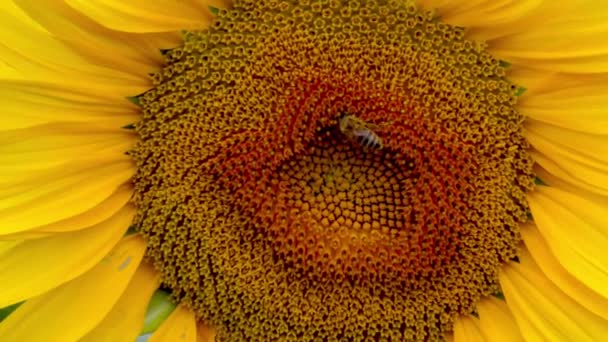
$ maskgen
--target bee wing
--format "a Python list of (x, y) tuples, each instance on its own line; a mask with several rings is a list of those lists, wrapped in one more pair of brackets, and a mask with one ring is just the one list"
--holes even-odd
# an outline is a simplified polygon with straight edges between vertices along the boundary
[(375, 142), (375, 136), (372, 132), (368, 132), (370, 133), (365, 137), (366, 142), (365, 146), (368, 147), (375, 147), (376, 143)]
[(355, 130), (355, 134), (358, 138), (359, 143), (363, 146), (366, 147), (372, 147), (376, 145), (375, 142), (375, 134), (370, 130), (366, 128), (363, 129)]
[(380, 148), (381, 145), (380, 140), (378, 136), (374, 134), (373, 137), (371, 144), (372, 147), (378, 149), (376, 148)]

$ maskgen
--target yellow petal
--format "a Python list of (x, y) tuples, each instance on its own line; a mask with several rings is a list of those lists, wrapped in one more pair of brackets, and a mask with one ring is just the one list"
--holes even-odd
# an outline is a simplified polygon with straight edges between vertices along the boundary
[(197, 342), (197, 329), (194, 314), (188, 309), (180, 305), (179, 305), (152, 335), (148, 341), (149, 342), (171, 342), (175, 341), (186, 342)]
[(9, 11), (0, 11), (0, 54), (0, 58), (5, 64), (10, 66), (11, 73), (2, 73), (0, 77), (18, 80), (27, 80), (50, 81), (67, 86), (73, 89), (90, 89), (106, 96), (112, 95), (116, 98), (140, 94), (151, 86), (151, 81), (143, 75), (135, 75), (125, 70), (112, 69), (102, 65), (94, 65), (91, 61), (73, 51), (70, 47), (47, 31), (33, 25), (23, 19), (25, 14), (17, 15)]
[(608, 210), (608, 198), (602, 202), (594, 201), (557, 189), (542, 186), (528, 195), (528, 201), (537, 227), (553, 254), (566, 269), (583, 283), (604, 297), (608, 299), (608, 252), (608, 218), (606, 214)]
[(555, 72), (549, 72), (545, 70), (541, 70), (515, 65), (513, 65), (506, 70), (507, 74), (507, 78), (519, 86), (524, 87), (525, 91), (518, 99), (518, 107), (527, 99), (538, 94), (541, 94), (554, 89), (560, 86), (554, 82)]
[(521, 250), (519, 257), (520, 263), (512, 262), (502, 268), (499, 275), (500, 282), (508, 305), (516, 320), (524, 338), (530, 341), (604, 341), (608, 335), (608, 322), (589, 311), (564, 293), (543, 274), (525, 249)]
[(119, 187), (130, 179), (136, 170), (133, 161), (125, 157), (118, 160), (108, 162), (100, 161), (83, 161), (58, 167), (34, 179), (20, 183), (0, 186), (0, 215), (3, 219), (0, 229), (1, 234), (9, 234), (24, 231), (75, 216), (93, 208), (109, 197)]
[(526, 137), (533, 147), (542, 153), (553, 156), (555, 153), (566, 156), (571, 159), (583, 164), (600, 169), (606, 167), (608, 163), (608, 135), (600, 135), (581, 132), (548, 124), (530, 119), (524, 123)]
[(469, 11), (478, 11), (475, 13), (488, 13), (498, 8), (506, 6), (512, 0), (432, 0), (418, 0), (416, 4), (425, 9), (435, 11), (440, 15), (442, 20), (456, 23), (460, 25), (469, 24), (471, 23), (468, 21), (458, 20), (453, 18), (462, 18), (463, 14)]
[[(596, 155), (604, 149), (603, 145), (597, 145), (594, 152), (589, 150), (578, 153), (577, 149), (586, 143), (596, 140), (599, 144), (603, 139), (599, 137), (585, 136), (585, 134), (580, 135), (581, 139), (576, 142), (572, 141), (562, 142), (553, 141), (535, 132), (526, 130), (526, 137), (532, 146), (538, 151), (533, 154), (535, 156), (542, 154), (546, 158), (540, 158), (536, 161), (543, 167), (547, 164), (544, 159), (549, 159), (562, 170), (573, 177), (600, 189), (608, 189), (608, 163), (604, 160), (606, 156)], [(564, 141), (569, 134), (568, 133), (564, 132)], [(579, 134), (571, 134), (569, 135), (575, 136)]]
[[(525, 134), (527, 139), (537, 152), (545, 156), (568, 173), (598, 188), (604, 189), (608, 189), (608, 147), (608, 136), (604, 136), (578, 132), (541, 123), (530, 119), (525, 126)], [(536, 161), (544, 166), (545, 162), (542, 158)]]
[(0, 12), (7, 16), (13, 18), (21, 23), (26, 27), (31, 30), (42, 32), (47, 32), (42, 26), (21, 10), (21, 8), (17, 5), (16, 1), (2, 1), (0, 4)]
[(102, 122), (90, 122), (86, 123), (50, 123), (22, 129), (0, 131), (0, 166), (0, 174), (6, 182), (9, 174), (20, 174), (24, 171), (46, 169), (85, 157), (87, 158), (94, 154), (101, 160), (123, 155), (127, 151), (131, 149), (137, 140), (137, 136), (134, 132)]
[(94, 328), (108, 313), (123, 293), (136, 270), (143, 256), (145, 249), (145, 243), (139, 235), (132, 235), (125, 238), (100, 262), (88, 272), (70, 282), (65, 284), (38, 297), (28, 300), (0, 324), (0, 341), (76, 341)]
[(154, 48), (156, 51), (161, 50), (165, 50), (169, 49), (174, 48), (183, 44), (183, 40), (182, 31), (177, 31), (145, 33), (140, 33), (132, 34), (138, 36), (140, 40), (144, 41), (150, 48)]
[(530, 15), (536, 10), (542, 2), (542, 0), (530, 0), (526, 1), (508, 0), (483, 0), (479, 1), (468, 1), (470, 8), (462, 8), (464, 5), (453, 9), (449, 16), (449, 21), (462, 23), (468, 28), (473, 28), (478, 30), (490, 26), (487, 30), (491, 30), (491, 27), (494, 27), (512, 23), (521, 18)]
[(543, 0), (530, 0), (526, 1), (508, 0), (485, 0), (463, 1), (445, 1), (429, 0), (421, 2), (427, 3), (426, 8), (436, 8), (442, 20), (448, 23), (459, 26), (466, 27), (468, 31), (474, 32), (474, 37), (483, 40), (502, 36), (508, 33), (519, 30), (516, 24), (524, 18), (534, 14), (538, 9)]
[(91, 89), (87, 86), (79, 87), (52, 84), (43, 82), (0, 80), (0, 100), (3, 104), (0, 115), (0, 127), (4, 130), (16, 129), (60, 121), (91, 123), (95, 124), (103, 122), (104, 126), (122, 127), (140, 119), (140, 109), (125, 98), (129, 93), (120, 93), (118, 99), (99, 89)]
[(539, 179), (545, 184), (551, 187), (560, 189), (574, 194), (592, 199), (596, 198), (601, 200), (602, 197), (608, 195), (608, 191), (604, 192), (598, 189), (594, 189), (593, 187), (585, 185), (581, 183), (575, 183), (571, 182), (567, 179), (561, 178), (552, 174), (539, 165), (537, 163), (534, 167), (534, 172)]
[(0, 235), (0, 240), (29, 239), (44, 237), (58, 233), (64, 233), (84, 229), (96, 225), (109, 218), (127, 205), (133, 194), (133, 188), (132, 184), (123, 184), (109, 197), (93, 208), (78, 215), (56, 222), (42, 226), (26, 231), (14, 234)]
[(604, 171), (600, 169), (585, 166), (568, 157), (557, 155), (553, 156), (531, 150), (530, 154), (538, 165), (545, 169), (548, 172), (559, 178), (588, 190), (601, 194), (608, 194), (608, 174)]
[(470, 316), (458, 316), (454, 323), (454, 342), (483, 342), (485, 341), (479, 326), (479, 321), (477, 318)]
[[(37, 48), (50, 54), (44, 58), (40, 60), (48, 60), (54, 57), (71, 64), (84, 61), (73, 53), (64, 45), (56, 39), (51, 36), (48, 32), (38, 25), (33, 23), (32, 19), (15, 6), (12, 6), (10, 10), (0, 11), (0, 18), (3, 24), (0, 28), (0, 42), (2, 42), (2, 49), (15, 52), (22, 55), (32, 51), (36, 45), (36, 40), (39, 44)], [(2, 59), (6, 62), (8, 57), (6, 54), (2, 54)], [(13, 1), (2, 2), (15, 4)], [(19, 35), (14, 33), (19, 31)], [(14, 63), (6, 63), (11, 65)], [(43, 56), (36, 56), (39, 58)]]
[(478, 303), (477, 308), (479, 315), (479, 327), (486, 341), (501, 342), (513, 342), (524, 341), (514, 318), (504, 300), (501, 300), (495, 297), (488, 297), (483, 299)]
[(16, 240), (7, 240), (5, 241), (0, 241), (0, 257), (1, 257), (6, 253), (12, 249), (14, 247), (22, 241)]
[(526, 224), (521, 230), (523, 239), (532, 257), (548, 279), (554, 283), (558, 288), (588, 310), (601, 317), (608, 320), (608, 298), (602, 296), (592, 290), (568, 272), (559, 262), (551, 252), (549, 247), (536, 227), (532, 224)]
[[(135, 37), (138, 39), (144, 39), (150, 47), (165, 49), (171, 48), (177, 46), (182, 42), (180, 33), (181, 27), (176, 27), (174, 32), (169, 32), (132, 35), (131, 38)], [(44, 32), (48, 32), (43, 26), (28, 15), (13, 1), (4, 1), (0, 3), (0, 10), (5, 13), (9, 13), (12, 17), (23, 23), (31, 29)], [(212, 4), (218, 0), (213, 0)], [(225, 2), (220, 0), (219, 0), (220, 2)]]
[(535, 168), (535, 172), (539, 178), (548, 183), (546, 184), (559, 184), (561, 188), (576, 189), (581, 192), (596, 194), (606, 196), (608, 195), (608, 189), (599, 187), (576, 175), (565, 169), (544, 155), (537, 152), (531, 151), (530, 153), (536, 163)]
[(159, 275), (149, 263), (142, 262), (137, 270), (128, 286), (118, 301), (100, 324), (79, 341), (82, 342), (93, 342), (97, 341), (101, 342), (112, 341), (135, 341), (142, 329), (147, 307), (153, 293), (157, 288), (159, 284)]
[(87, 59), (90, 63), (133, 75), (137, 77), (147, 78), (147, 73), (155, 69), (162, 63), (162, 57), (157, 47), (146, 42), (146, 35), (141, 35), (119, 32), (105, 28), (63, 2), (53, 1), (40, 2), (40, 1), (22, 0), (17, 3), (31, 17), (53, 35), (57, 37), (79, 54)]
[(221, 5), (228, 1), (174, 1), (152, 0), (140, 0), (127, 2), (115, 0), (90, 1), (82, 0), (68, 0), (69, 4), (108, 28), (129, 32), (158, 32), (202, 28), (207, 26), (212, 17), (207, 6), (212, 4)]
[(594, 134), (608, 134), (608, 99), (606, 95), (608, 91), (608, 77), (604, 75), (584, 75), (568, 76), (561, 74), (555, 74), (545, 78), (545, 91), (522, 96), (518, 104), (521, 113), (535, 120), (566, 129)]
[(528, 0), (526, 1), (514, 0), (420, 0), (418, 1), (423, 8), (436, 11), (444, 22), (458, 26), (465, 27), (467, 31), (467, 36), (479, 41), (484, 41), (494, 39), (515, 33), (519, 33), (526, 28), (525, 23), (542, 14), (543, 5), (543, 0)]
[(489, 51), (499, 58), (517, 64), (534, 66), (535, 68), (565, 72), (588, 73), (599, 73), (608, 71), (608, 46), (605, 38), (608, 34), (608, 2), (599, 2), (591, 0), (565, 0), (561, 1), (543, 1), (541, 6), (535, 11), (536, 15), (529, 16), (525, 22), (519, 23), (521, 29), (514, 33), (489, 41)]
[(92, 268), (113, 248), (123, 235), (129, 226), (135, 214), (135, 208), (128, 206), (109, 219), (93, 227), (69, 234), (57, 234), (49, 237), (25, 241), (8, 250), (0, 259), (0, 308), (38, 295), (58, 286), (77, 277)]

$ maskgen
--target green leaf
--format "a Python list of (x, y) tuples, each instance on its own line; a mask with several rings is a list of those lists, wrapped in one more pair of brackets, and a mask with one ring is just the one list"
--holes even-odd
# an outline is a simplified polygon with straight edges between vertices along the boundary
[(176, 305), (173, 301), (170, 300), (170, 295), (166, 292), (161, 290), (157, 290), (152, 297), (148, 307), (144, 323), (144, 326), (141, 333), (142, 335), (150, 333), (155, 331), (160, 325), (172, 312), (175, 309)]

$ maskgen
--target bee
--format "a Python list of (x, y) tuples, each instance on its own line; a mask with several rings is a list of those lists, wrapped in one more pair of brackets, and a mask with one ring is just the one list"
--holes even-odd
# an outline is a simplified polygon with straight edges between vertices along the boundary
[(378, 127), (377, 126), (366, 122), (353, 115), (345, 114), (339, 120), (339, 129), (348, 139), (356, 142), (365, 147), (370, 147), (378, 149), (383, 149), (383, 144), (382, 139), (372, 130)]

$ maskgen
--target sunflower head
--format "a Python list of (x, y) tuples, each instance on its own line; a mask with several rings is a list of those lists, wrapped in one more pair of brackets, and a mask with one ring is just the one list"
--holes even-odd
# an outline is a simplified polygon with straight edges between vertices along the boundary
[[(150, 245), (148, 253), (177, 300), (190, 306), (198, 317), (222, 326), (227, 340), (319, 337), (436, 339), (450, 330), (456, 315), (472, 313), (479, 298), (499, 291), (497, 276), (500, 265), (515, 257), (520, 239), (518, 224), (527, 220), (526, 192), (533, 187), (532, 161), (521, 128), (523, 117), (515, 110), (517, 86), (505, 79), (505, 68), (478, 43), (465, 39), (462, 29), (442, 23), (430, 13), (419, 11), (412, 2), (267, 2), (241, 1), (229, 10), (221, 10), (208, 31), (184, 33), (184, 46), (167, 52), (165, 67), (153, 77), (156, 86), (141, 97), (144, 116), (136, 126), (141, 139), (132, 154), (138, 165), (135, 202), (140, 209), (135, 223)], [(382, 139), (383, 148), (367, 148), (348, 138), (349, 128), (339, 127), (345, 113), (357, 119), (359, 128)]]

